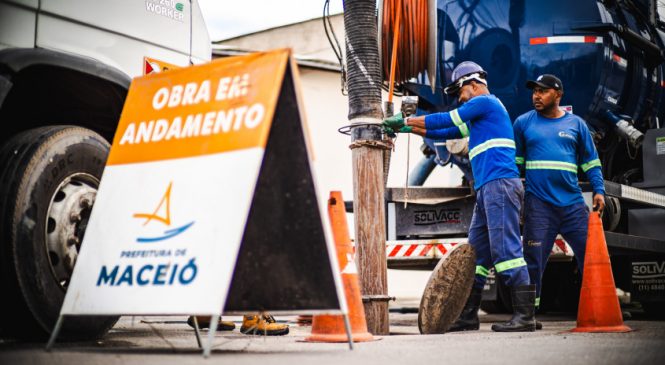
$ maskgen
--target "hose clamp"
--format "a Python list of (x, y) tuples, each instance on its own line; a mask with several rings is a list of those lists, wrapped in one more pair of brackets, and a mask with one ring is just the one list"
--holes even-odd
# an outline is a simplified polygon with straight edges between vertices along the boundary
[(350, 144), (348, 148), (352, 149), (363, 147), (375, 148), (385, 150), (392, 150), (394, 146), (393, 142), (389, 139), (379, 141), (375, 140), (357, 140)]
[(376, 294), (374, 295), (362, 295), (362, 301), (363, 303), (374, 302), (382, 302), (395, 301), (397, 297), (393, 297), (386, 295), (380, 294)]

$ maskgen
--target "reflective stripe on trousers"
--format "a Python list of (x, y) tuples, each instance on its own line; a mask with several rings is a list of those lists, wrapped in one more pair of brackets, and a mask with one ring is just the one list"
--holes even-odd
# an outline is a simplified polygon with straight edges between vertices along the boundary
[(516, 178), (493, 180), (483, 185), (478, 192), (472, 220), (469, 231), (469, 242), (474, 248), (476, 252), (476, 271), (474, 287), (483, 288), (490, 267), (494, 266), (497, 272), (507, 286), (525, 285), (529, 284), (529, 276), (525, 262), (523, 258), (522, 245), (520, 237), (519, 219), (521, 204), (523, 196), (523, 187), (520, 179)]

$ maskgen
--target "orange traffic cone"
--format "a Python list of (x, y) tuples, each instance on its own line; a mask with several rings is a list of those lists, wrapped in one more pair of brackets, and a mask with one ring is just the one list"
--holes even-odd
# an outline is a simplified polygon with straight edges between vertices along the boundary
[(599, 212), (590, 213), (584, 267), (583, 280), (580, 297), (576, 328), (571, 332), (628, 332), (632, 330), (623, 324), (623, 320), (612, 273), (608, 250), (606, 244)]
[[(365, 317), (361, 296), (357, 271), (353, 256), (353, 250), (350, 240), (342, 196), (340, 191), (332, 191), (328, 203), (328, 211), (339, 264), (346, 298), (353, 341), (358, 342), (373, 341), (374, 337), (368, 332)], [(345, 329), (343, 315), (317, 315), (313, 317), (311, 335), (304, 340), (311, 342), (347, 342), (348, 338)]]

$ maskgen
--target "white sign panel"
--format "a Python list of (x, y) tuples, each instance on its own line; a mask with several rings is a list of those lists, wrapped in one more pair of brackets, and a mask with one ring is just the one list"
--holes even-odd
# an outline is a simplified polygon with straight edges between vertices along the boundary
[(73, 275), (61, 314), (219, 314), (223, 308), (231, 281), (261, 166), (277, 100), (289, 57), (287, 50), (244, 57), (231, 58), (205, 65), (148, 76), (134, 80), (130, 89)]

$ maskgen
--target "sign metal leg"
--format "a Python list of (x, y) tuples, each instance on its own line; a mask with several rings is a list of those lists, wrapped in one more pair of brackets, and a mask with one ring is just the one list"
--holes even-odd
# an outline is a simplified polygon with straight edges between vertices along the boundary
[(353, 351), (353, 341), (351, 332), (351, 328), (348, 313), (344, 313), (346, 314), (343, 314), (344, 323), (347, 336), (349, 343), (349, 349)]
[(192, 316), (194, 325), (195, 333), (196, 338), (199, 349), (201, 349), (203, 348), (201, 340), (200, 331), (200, 329), (197, 318), (196, 316)]
[(208, 339), (207, 346), (204, 347), (204, 358), (208, 358), (210, 356), (213, 342), (215, 333), (216, 333), (220, 315), (219, 314), (211, 316), (211, 321), (208, 332)]
[(64, 316), (60, 315), (56, 323), (45, 349), (47, 352), (51, 350), (60, 331), (64, 320)]

